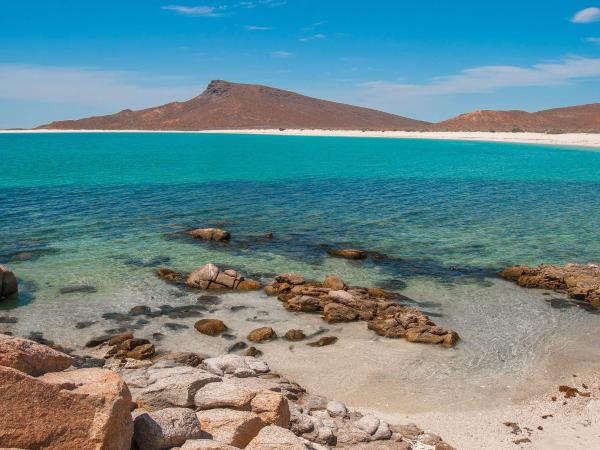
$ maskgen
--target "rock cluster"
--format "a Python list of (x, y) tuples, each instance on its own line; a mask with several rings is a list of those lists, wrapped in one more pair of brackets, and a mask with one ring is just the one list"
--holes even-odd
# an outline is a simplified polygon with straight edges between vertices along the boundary
[(438, 326), (416, 308), (403, 306), (393, 301), (395, 294), (380, 289), (354, 288), (348, 288), (342, 280), (335, 276), (329, 275), (323, 283), (306, 282), (302, 276), (294, 274), (283, 274), (277, 276), (274, 281), (265, 287), (265, 292), (269, 295), (276, 295), (286, 309), (295, 312), (320, 313), (325, 321), (332, 323), (349, 322), (357, 320), (366, 321), (369, 328), (378, 334), (390, 338), (404, 338), (410, 342), (417, 342), (442, 345), (451, 348), (458, 340), (457, 332)]
[(539, 288), (566, 292), (572, 298), (585, 301), (595, 306), (600, 307), (600, 267), (592, 264), (585, 265), (581, 264), (567, 264), (563, 266), (559, 266), (546, 264), (542, 264), (536, 268), (525, 266), (516, 266), (510, 267), (502, 271), (500, 275), (504, 278), (517, 283), (521, 286), (529, 288)]
[(186, 287), (197, 289), (221, 289), (248, 290), (257, 290), (262, 287), (259, 281), (245, 278), (234, 269), (228, 269), (221, 271), (219, 267), (211, 263), (208, 263), (190, 273), (186, 274), (162, 267), (155, 270), (155, 274), (160, 278), (172, 283), (185, 283)]
[(0, 300), (8, 297), (18, 293), (18, 283), (16, 278), (13, 272), (7, 267), (3, 265), (0, 265)]
[(128, 388), (120, 377), (114, 372), (96, 368), (80, 369), (57, 372), (70, 366), (71, 358), (37, 343), (9, 337), (2, 337), (2, 358), (0, 362), (0, 395), (2, 406), (0, 410), (0, 448), (41, 448), (55, 450), (79, 449), (84, 450), (103, 449), (126, 450), (130, 448), (133, 429), (130, 410), (131, 398)]
[(112, 357), (120, 359), (130, 358), (128, 359), (143, 360), (152, 357), (155, 353), (155, 347), (149, 340), (134, 337), (133, 333), (129, 332), (125, 332), (114, 335), (106, 335), (94, 338), (90, 340), (86, 343), (86, 347), (93, 347), (102, 346), (101, 349), (105, 351), (103, 357)]

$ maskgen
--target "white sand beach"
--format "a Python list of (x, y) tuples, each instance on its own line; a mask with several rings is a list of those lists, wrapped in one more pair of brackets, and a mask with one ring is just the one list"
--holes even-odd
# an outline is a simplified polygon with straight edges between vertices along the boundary
[(225, 129), (223, 130), (175, 131), (155, 130), (0, 130), (0, 134), (56, 133), (97, 133), (101, 132), (120, 133), (192, 133), (215, 134), (242, 134), (300, 136), (341, 137), (388, 138), (407, 139), (426, 139), (499, 142), (583, 147), (594, 148), (600, 148), (600, 133), (576, 133), (554, 134), (519, 132), (456, 132), (404, 131), (376, 131), (344, 130), (300, 129)]

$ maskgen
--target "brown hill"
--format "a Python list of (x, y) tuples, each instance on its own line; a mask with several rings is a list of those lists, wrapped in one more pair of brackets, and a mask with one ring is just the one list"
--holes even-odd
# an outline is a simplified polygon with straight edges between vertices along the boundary
[(508, 111), (479, 110), (469, 113), (460, 115), (456, 117), (433, 125), (430, 129), (437, 131), (514, 131), (520, 130), (534, 132), (560, 131), (567, 132), (600, 132), (600, 103), (552, 109), (532, 113), (516, 110)]
[(240, 84), (217, 80), (211, 82), (203, 93), (193, 99), (182, 102), (175, 102), (160, 106), (137, 111), (125, 110), (113, 115), (90, 117), (85, 119), (60, 121), (40, 126), (41, 129), (98, 130), (186, 130), (256, 128), (372, 129), (377, 130), (408, 129), (423, 129), (428, 123), (370, 109), (321, 100), (282, 90), (259, 85)]

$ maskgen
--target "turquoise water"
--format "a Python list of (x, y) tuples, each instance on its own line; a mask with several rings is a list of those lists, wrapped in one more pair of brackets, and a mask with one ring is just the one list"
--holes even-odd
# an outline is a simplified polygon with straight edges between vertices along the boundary
[[(69, 345), (119, 325), (100, 318), (103, 312), (125, 312), (133, 305), (185, 304), (196, 300), (190, 293), (178, 293), (153, 277), (152, 269), (160, 265), (188, 271), (210, 261), (265, 279), (276, 273), (295, 271), (317, 279), (336, 272), (350, 284), (398, 289), (416, 300), (436, 321), (456, 329), (464, 339), (460, 346), (451, 352), (395, 341), (383, 344), (387, 352), (403, 350), (398, 359), (422, 358), (426, 351), (449, 360), (433, 368), (422, 362), (402, 371), (402, 380), (444, 375), (473, 384), (493, 373), (511, 377), (530, 373), (531, 366), (550, 353), (556, 333), (569, 330), (562, 344), (567, 347), (581, 335), (597, 329), (598, 316), (533, 291), (524, 291), (494, 278), (504, 265), (600, 261), (600, 151), (535, 145), (392, 139), (180, 134), (0, 134), (0, 263), (8, 263), (21, 279), (21, 297), (0, 304), (0, 315), (15, 317), (18, 323), (0, 324), (6, 331), (26, 335), (32, 331)], [(247, 294), (247, 301), (276, 323), (319, 327), (321, 322), (291, 315), (258, 294)], [(233, 237), (229, 244), (196, 243), (184, 237), (183, 230), (214, 225), (230, 230)], [(328, 246), (360, 247), (385, 254), (384, 260), (356, 263), (327, 257)], [(214, 346), (216, 341), (202, 341), (192, 330), (179, 332), (180, 341), (166, 339), (163, 344)], [(228, 318), (242, 330), (258, 320), (242, 312)], [(60, 287), (89, 284), (95, 291), (60, 295)], [(372, 334), (354, 330), (347, 341), (371, 342)], [(159, 323), (140, 326), (140, 333), (169, 332)], [(74, 328), (76, 321), (95, 322), (87, 329)], [(267, 231), (274, 232), (274, 240), (262, 238)], [(223, 303), (243, 301), (245, 294)], [(347, 360), (358, 353), (354, 344)], [(336, 350), (343, 354), (343, 339)], [(382, 356), (381, 367), (390, 365)], [(458, 387), (445, 383), (450, 392)]]

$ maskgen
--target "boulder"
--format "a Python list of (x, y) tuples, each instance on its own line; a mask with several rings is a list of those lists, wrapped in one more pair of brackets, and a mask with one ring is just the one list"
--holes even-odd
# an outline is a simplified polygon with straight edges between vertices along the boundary
[(332, 256), (353, 260), (360, 260), (368, 258), (368, 252), (363, 250), (351, 249), (331, 249), (327, 252)]
[(334, 275), (329, 275), (325, 277), (323, 284), (324, 287), (329, 288), (333, 290), (342, 290), (346, 289), (346, 286), (344, 282), (338, 276)]
[(285, 338), (290, 341), (300, 341), (305, 340), (306, 336), (302, 330), (290, 329), (292, 330), (288, 330), (285, 334)]
[(257, 373), (265, 373), (269, 372), (269, 368), (266, 363), (254, 357), (230, 354), (217, 357), (205, 359), (203, 363), (207, 370), (217, 375), (222, 376), (225, 374), (232, 374), (240, 369), (250, 369)]
[(239, 450), (238, 448), (210, 439), (196, 439), (194, 440), (188, 440), (181, 446), (180, 450)]
[(197, 321), (194, 325), (195, 329), (199, 332), (206, 335), (211, 336), (216, 336), (221, 333), (228, 329), (222, 320), (216, 319), (202, 319)]
[(348, 412), (346, 407), (344, 403), (337, 401), (329, 401), (327, 404), (326, 409), (328, 413), (331, 417), (344, 417), (346, 416)]
[(303, 276), (296, 274), (292, 273), (288, 273), (286, 274), (282, 274), (275, 276), (275, 280), (280, 283), (287, 283), (291, 285), (301, 285), (305, 283), (305, 279)]
[(191, 409), (183, 408), (167, 408), (158, 411), (140, 414), (135, 418), (134, 425), (134, 438), (138, 448), (145, 450), (164, 450), (184, 444), (187, 440), (194, 439), (198, 439), (204, 436), (200, 429), (200, 425), (195, 413)]
[(65, 370), (73, 364), (74, 358), (52, 349), (45, 345), (39, 344), (33, 341), (0, 334), (0, 366), (10, 367), (33, 376), (39, 376), (49, 372), (55, 372)]
[(337, 342), (338, 338), (333, 336), (323, 336), (316, 341), (308, 343), (307, 344), (308, 346), (315, 347), (321, 347), (331, 345)]
[(172, 352), (163, 354), (157, 358), (157, 361), (173, 361), (175, 364), (179, 365), (183, 364), (192, 367), (197, 367), (205, 358), (201, 355), (196, 353), (190, 352)]
[(287, 429), (290, 425), (290, 410), (288, 400), (280, 393), (267, 390), (262, 390), (255, 395), (251, 402), (251, 409), (254, 413), (258, 414), (264, 423), (271, 425), (276, 425)]
[(284, 308), (290, 311), (307, 312), (318, 312), (322, 310), (321, 304), (321, 300), (319, 298), (305, 295), (298, 296), (294, 296), (283, 304)]
[(48, 373), (37, 379), (12, 368), (0, 367), (0, 395), (2, 406), (0, 410), (0, 447), (11, 447), (33, 449), (66, 450), (70, 449), (87, 450), (107, 449), (116, 450), (126, 450), (130, 448), (133, 429), (130, 411), (131, 397), (128, 388), (120, 377), (115, 373), (98, 368), (82, 369), (65, 372)]
[(198, 239), (214, 241), (228, 241), (231, 237), (230, 232), (217, 228), (201, 228), (188, 231), (188, 234), (193, 237)]
[(142, 360), (147, 359), (153, 356), (155, 352), (155, 348), (153, 344), (148, 343), (139, 345), (133, 349), (127, 352), (126, 357), (131, 359)]
[(252, 342), (257, 342), (259, 343), (268, 341), (277, 338), (277, 335), (274, 330), (270, 327), (261, 327), (250, 332), (248, 336), (248, 340)]
[(264, 426), (264, 423), (258, 415), (249, 411), (239, 411), (228, 409), (213, 409), (196, 412), (202, 431), (206, 433), (213, 439), (223, 443), (237, 447), (244, 448), (249, 444)]
[(261, 288), (261, 284), (257, 281), (244, 278), (232, 269), (228, 269), (223, 272), (214, 264), (208, 263), (194, 271), (187, 277), (186, 283), (188, 287), (200, 289), (227, 289), (250, 290), (256, 290)]
[(17, 279), (13, 272), (7, 267), (3, 265), (0, 265), (0, 299), (7, 298), (18, 293), (18, 284)]
[(276, 426), (271, 425), (261, 429), (257, 436), (245, 448), (248, 450), (306, 450), (310, 448), (305, 445), (303, 440), (295, 435), (292, 431)]
[(354, 309), (344, 305), (333, 302), (326, 304), (323, 310), (323, 319), (330, 323), (349, 322), (356, 320), (359, 316), (358, 312)]
[(211, 383), (199, 389), (194, 396), (194, 404), (198, 410), (203, 410), (221, 408), (244, 409), (248, 407), (256, 394), (239, 383), (233, 383), (225, 379), (220, 383)]
[(160, 278), (170, 282), (175, 283), (182, 281), (184, 277), (182, 273), (174, 271), (168, 268), (161, 267), (155, 270), (156, 276)]

